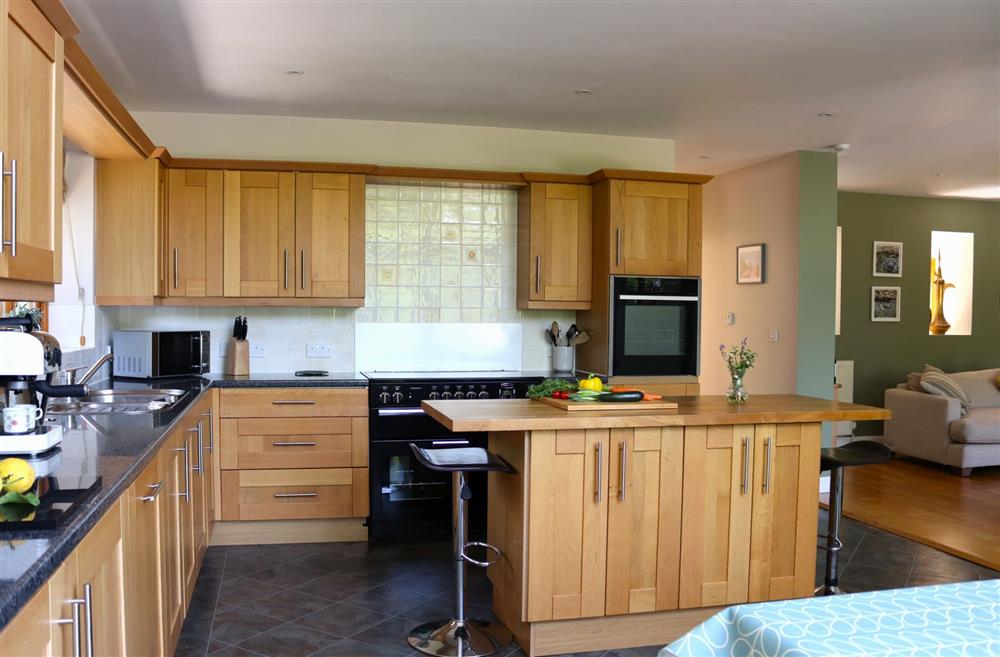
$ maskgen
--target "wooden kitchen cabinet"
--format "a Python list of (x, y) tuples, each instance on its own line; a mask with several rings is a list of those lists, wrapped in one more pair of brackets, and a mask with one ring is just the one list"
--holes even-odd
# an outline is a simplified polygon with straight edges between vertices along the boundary
[(187, 504), (183, 494), (187, 490), (186, 463), (184, 450), (186, 437), (181, 426), (165, 440), (159, 454), (160, 479), (164, 481), (163, 504), (161, 518), (162, 586), (161, 590), (162, 602), (164, 655), (173, 655), (181, 631), (185, 613), (184, 547), (190, 531), (185, 523), (183, 510)]
[(0, 223), (0, 292), (20, 293), (19, 297), (52, 300), (52, 283), (61, 282), (62, 207), (63, 160), (62, 123), (63, 39), (32, 1), (26, 0), (0, 0), (0, 8), (4, 19), (0, 31), (0, 141), (3, 195)]
[(531, 465), (528, 471), (529, 506), (526, 544), (530, 566), (527, 583), (525, 620), (536, 621), (601, 616), (605, 611), (608, 550), (609, 466), (612, 446), (608, 430), (533, 431), (527, 457)]
[(609, 615), (677, 609), (678, 604), (684, 440), (682, 427), (655, 428), (611, 429), (611, 445), (609, 486), (607, 591), (605, 612)]
[(295, 297), (295, 172), (224, 171), (224, 295), (228, 297)]
[(524, 309), (589, 309), (591, 300), (592, 234), (593, 199), (591, 185), (547, 182), (532, 182), (519, 191), (518, 208), (518, 272), (517, 307)]
[(223, 297), (223, 262), (220, 255), (223, 251), (223, 172), (218, 170), (174, 169), (167, 172), (167, 270), (166, 295), (170, 297)]
[(58, 655), (63, 653), (52, 652), (52, 635), (57, 626), (51, 624), (52, 618), (50, 608), (50, 586), (45, 583), (27, 604), (23, 605), (18, 614), (0, 634), (0, 657), (28, 657)]
[(162, 591), (163, 587), (161, 513), (166, 500), (165, 482), (160, 479), (160, 466), (158, 457), (150, 462), (122, 498), (124, 518), (124, 545), (127, 655), (163, 656), (163, 626)]
[(355, 299), (362, 306), (365, 294), (364, 264), (365, 180), (363, 175), (339, 173), (298, 173), (296, 175), (295, 211), (295, 297)]

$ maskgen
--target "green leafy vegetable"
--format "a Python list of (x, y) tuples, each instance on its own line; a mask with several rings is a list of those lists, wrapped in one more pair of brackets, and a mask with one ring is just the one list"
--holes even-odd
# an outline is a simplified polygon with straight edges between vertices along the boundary
[(527, 396), (533, 399), (551, 396), (553, 392), (560, 391), (564, 391), (573, 392), (577, 390), (577, 385), (575, 382), (557, 378), (546, 379), (541, 382), (530, 387), (527, 392)]
[(14, 504), (15, 505), (29, 505), (33, 507), (39, 506), (40, 501), (36, 494), (32, 492), (30, 492), (23, 494), (11, 491), (0, 495), (0, 505)]

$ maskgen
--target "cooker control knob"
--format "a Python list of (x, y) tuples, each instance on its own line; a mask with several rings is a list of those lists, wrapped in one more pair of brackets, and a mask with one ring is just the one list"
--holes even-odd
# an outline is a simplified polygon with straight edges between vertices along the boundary
[(431, 391), (428, 396), (430, 400), (436, 400), (440, 398), (440, 393), (436, 391)]
[(477, 396), (481, 399), (488, 399), (490, 394), (486, 391), (481, 391)]
[(458, 400), (465, 398), (465, 393), (459, 390), (454, 393), (454, 397), (457, 401)]
[(447, 400), (451, 399), (452, 397), (452, 393), (448, 391), (446, 391), (441, 394), (442, 399)]
[(381, 404), (385, 405), (389, 403), (390, 399), (390, 394), (387, 392), (383, 392), (379, 394), (379, 400)]
[(403, 401), (404, 397), (403, 393), (398, 391), (393, 394), (393, 401), (397, 404), (401, 403)]

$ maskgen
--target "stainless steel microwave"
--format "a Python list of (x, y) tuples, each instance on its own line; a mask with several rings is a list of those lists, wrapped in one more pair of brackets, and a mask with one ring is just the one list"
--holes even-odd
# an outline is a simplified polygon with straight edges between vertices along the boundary
[(205, 331), (117, 330), (112, 332), (113, 374), (118, 377), (149, 379), (187, 376), (208, 373), (210, 368), (210, 333)]
[(697, 375), (699, 370), (700, 322), (700, 278), (684, 277), (654, 277), (612, 276), (609, 323), (609, 375), (618, 376), (648, 375), (655, 376), (680, 375)]

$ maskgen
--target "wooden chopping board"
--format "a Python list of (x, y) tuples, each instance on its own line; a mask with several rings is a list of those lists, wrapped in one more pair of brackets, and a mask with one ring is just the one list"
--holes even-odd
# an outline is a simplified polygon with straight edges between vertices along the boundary
[(538, 397), (537, 401), (556, 407), (568, 412), (591, 411), (638, 411), (661, 410), (676, 410), (679, 405), (675, 402), (664, 400), (645, 400), (633, 402), (581, 402), (570, 400), (558, 399), (550, 397)]

